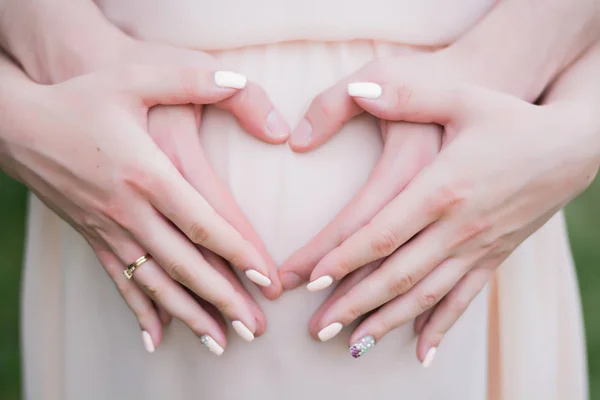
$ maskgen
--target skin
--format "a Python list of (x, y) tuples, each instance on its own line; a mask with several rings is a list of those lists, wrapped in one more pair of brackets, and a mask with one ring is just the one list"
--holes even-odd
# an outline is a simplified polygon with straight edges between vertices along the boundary
[[(534, 1), (504, 1), (497, 6), (461, 39), (449, 47), (432, 54), (396, 57), (375, 60), (316, 97), (305, 115), (306, 121), (297, 126), (290, 139), (292, 149), (299, 152), (309, 151), (324, 143), (337, 132), (343, 123), (364, 111), (347, 95), (347, 84), (353, 82), (372, 82), (384, 84), (404, 79), (431, 79), (443, 87), (467, 82), (513, 95), (528, 101), (535, 101), (549, 83), (598, 37), (598, 2), (569, 3), (558, 1), (544, 4)], [(313, 282), (321, 277), (329, 275), (336, 281), (341, 278), (320, 267), (323, 259), (357, 231), (369, 223), (381, 210), (406, 189), (415, 177), (435, 159), (441, 145), (447, 143), (448, 135), (440, 136), (439, 126), (426, 124), (415, 124), (410, 121), (399, 122), (381, 119), (380, 126), (385, 145), (383, 155), (363, 188), (334, 219), (305, 246), (292, 255), (278, 270), (285, 289), (294, 288), (307, 281)], [(309, 329), (315, 338), (318, 331), (326, 325), (321, 319), (324, 311), (333, 303), (329, 298), (309, 323)], [(343, 282), (346, 291), (361, 280), (351, 275), (352, 284)], [(560, 23), (567, 15), (580, 23), (576, 24)], [(428, 313), (416, 323), (417, 332), (422, 329)], [(354, 304), (346, 303), (345, 312), (357, 313)], [(305, 126), (311, 126), (312, 135), (306, 140)], [(378, 296), (377, 290), (373, 288), (369, 295)], [(331, 296), (340, 297), (341, 293), (336, 292)], [(425, 356), (419, 352), (419, 359)], [(358, 263), (366, 260), (353, 260)]]
[[(158, 324), (151, 312), (150, 298), (168, 312), (185, 322), (197, 335), (208, 334), (224, 346), (226, 342), (223, 329), (183, 287), (215, 306), (228, 319), (241, 321), (255, 334), (265, 330), (264, 316), (241, 286), (211, 252), (219, 254), (242, 271), (250, 267), (268, 274), (267, 266), (254, 247), (210, 206), (206, 199), (185, 179), (148, 133), (149, 108), (157, 104), (211, 104), (230, 98), (239, 91), (217, 87), (214, 82), (214, 71), (196, 67), (131, 66), (100, 74), (85, 75), (57, 85), (43, 86), (34, 84), (3, 61), (1, 97), (5, 114), (0, 132), (0, 167), (10, 175), (27, 184), (39, 198), (82, 234), (95, 251), (126, 300), (143, 324)], [(127, 281), (122, 274), (123, 265), (149, 251), (153, 258), (135, 272), (133, 281)], [(196, 244), (207, 250), (198, 251)], [(63, 114), (72, 118), (56, 118)]]
[[(515, 12), (515, 1), (506, 1), (496, 8), (502, 11), (492, 13), (496, 17), (483, 28), (475, 29), (478, 40), (464, 40), (456, 53), (462, 56), (451, 60), (470, 60), (475, 66), (469, 75), (487, 82), (487, 86), (499, 88), (506, 91), (522, 91), (521, 96), (527, 98), (540, 91), (555, 74), (586, 45), (594, 21), (589, 9), (597, 4), (591, 1), (581, 1), (575, 6), (558, 1), (544, 5), (543, 18), (536, 18), (536, 25), (531, 27), (528, 12), (539, 16), (540, 7), (535, 2), (519, 3), (519, 13)], [(41, 82), (55, 82), (79, 73), (119, 62), (106, 55), (114, 53), (114, 49), (128, 48), (121, 44), (121, 36), (114, 28), (98, 23), (98, 10), (90, 11), (89, 2), (54, 2), (50, 8), (45, 0), (5, 1), (2, 15), (12, 22), (2, 22), (0, 40), (31, 76)], [(382, 201), (359, 208), (363, 210), (358, 219), (350, 220), (341, 230), (338, 225), (322, 238), (336, 234), (338, 239), (324, 241), (322, 246), (310, 258), (317, 261), (330, 250), (339, 244), (339, 238), (346, 238), (367, 221), (390, 200), (401, 193), (417, 172), (432, 161), (441, 144), (441, 136), (436, 128), (429, 126), (383, 123), (386, 146), (385, 155), (373, 176), (377, 182), (376, 189), (386, 189)], [(534, 32), (546, 39), (545, 46), (536, 41), (536, 63), (524, 56), (521, 67), (528, 67), (532, 71), (514, 70), (516, 62), (504, 65), (500, 80), (491, 79), (486, 75), (490, 68), (481, 68), (489, 58), (485, 51), (501, 49), (490, 39), (507, 36), (498, 34), (498, 28), (506, 26), (506, 15), (511, 16), (510, 23), (520, 28), (527, 26), (529, 30), (510, 29), (520, 40)], [(203, 194), (202, 183), (206, 179), (199, 179), (195, 185), (185, 171), (207, 170), (180, 160), (190, 160), (171, 138), (169, 132), (175, 119), (188, 121), (185, 137), (193, 137), (192, 116), (197, 120), (197, 116), (192, 108), (171, 111), (158, 114), (158, 123), (153, 123), (153, 110), (150, 114), (150, 135), (186, 179), (215, 207), (218, 202), (211, 202), (209, 193), (213, 193), (214, 185), (207, 185)], [(236, 228), (246, 240), (250, 241), (264, 258), (269, 268), (274, 267), (248, 223), (246, 232), (232, 221), (244, 219), (241, 213), (231, 212), (236, 216), (226, 217), (227, 211), (217, 210), (220, 216)], [(265, 140), (275, 143), (285, 140), (285, 135), (271, 136), (265, 128), (270, 113), (259, 113), (258, 122), (247, 122), (243, 116), (237, 116), (247, 129)], [(322, 118), (322, 124), (326, 125), (321, 133), (318, 122), (314, 142), (297, 145), (292, 136), (291, 147), (297, 151), (307, 151), (325, 141), (336, 129), (328, 121), (336, 118)], [(291, 272), (297, 275), (294, 268), (308, 270), (307, 278), (316, 262), (297, 262), (303, 257), (296, 257), (296, 262), (285, 263), (281, 273)], [(359, 111), (346, 97), (344, 92), (339, 92), (340, 97), (330, 97), (354, 109), (345, 118)], [(561, 32), (551, 31), (568, 15), (571, 19), (583, 22), (568, 24)], [(94, 35), (84, 35), (73, 26), (72, 20), (82, 21)], [(270, 275), (274, 282), (274, 288), (264, 294), (272, 298), (277, 297), (281, 291), (276, 278)], [(94, 48), (94, 54), (88, 57), (73, 52), (72, 48)], [(61, 47), (66, 38), (73, 39), (81, 46)], [(403, 170), (402, 178), (398, 179), (388, 172)], [(526, 77), (537, 84), (519, 84), (519, 80)], [(131, 52), (117, 53), (121, 56), (118, 60), (132, 60), (126, 56)], [(30, 51), (32, 42), (41, 46), (40, 51)], [(141, 57), (144, 61), (159, 62), (167, 57), (158, 56), (154, 61)], [(316, 102), (311, 109), (329, 109)], [(69, 18), (65, 20), (63, 10), (69, 6)], [(156, 135), (151, 131), (157, 126), (162, 127)], [(372, 187), (367, 187), (363, 193), (371, 193)], [(448, 73), (450, 81), (457, 78)], [(30, 26), (36, 26), (36, 30), (30, 30)], [(441, 59), (440, 66), (447, 59)], [(515, 20), (517, 15), (523, 19)], [(272, 106), (264, 108), (271, 111)], [(548, 51), (552, 47), (556, 52)], [(130, 54), (139, 54), (136, 50)], [(408, 157), (396, 157), (403, 154)], [(415, 154), (413, 159), (408, 154)]]
[[(225, 259), (236, 261), (240, 270), (248, 267), (247, 262), (237, 256), (231, 242), (241, 235), (247, 252), (251, 252), (258, 271), (271, 279), (271, 285), (259, 288), (267, 298), (276, 299), (282, 291), (275, 264), (258, 236), (230, 193), (215, 175), (203, 152), (197, 134), (202, 115), (202, 105), (165, 105), (159, 104), (148, 111), (147, 132), (154, 143), (172, 163), (164, 168), (174, 168), (185, 180), (212, 208), (217, 216), (236, 229), (220, 233), (211, 226), (203, 226), (194, 239), (209, 239), (211, 246), (201, 242), (194, 253), (176, 262), (155, 256), (153, 261), (145, 264), (143, 269), (157, 263), (169, 273), (160, 275), (153, 291), (170, 298), (157, 302), (154, 294), (144, 294), (137, 281), (127, 281), (121, 273), (125, 266), (147, 252), (155, 255), (159, 253), (141, 245), (123, 245), (125, 254), (120, 255), (106, 246), (90, 241), (99, 259), (119, 289), (123, 297), (138, 319), (141, 329), (149, 333), (156, 347), (162, 338), (162, 324), (169, 323), (170, 315), (162, 304), (168, 302), (173, 315), (183, 315), (190, 306), (170, 297), (172, 291), (165, 289), (187, 281), (187, 286), (199, 285), (197, 273), (192, 274), (198, 260), (211, 265), (214, 270), (220, 272), (245, 300), (245, 309), (253, 309), (255, 328), (248, 325), (256, 336), (262, 334), (266, 328), (265, 317), (235, 274), (232, 274)], [(44, 0), (32, 0), (20, 2), (3, 1), (0, 17), (0, 43), (23, 67), (30, 77), (41, 83), (48, 84), (57, 83), (90, 72), (120, 67), (132, 64), (175, 65), (188, 65), (213, 71), (226, 69), (205, 53), (136, 40), (124, 34), (107, 21), (92, 2), (87, 0), (48, 2)], [(217, 101), (215, 105), (232, 113), (249, 133), (261, 140), (274, 144), (285, 142), (290, 130), (261, 87), (249, 81), (244, 89)], [(210, 309), (210, 302), (202, 301), (203, 295), (197, 292), (201, 307)], [(164, 254), (170, 251), (166, 243), (154, 246)], [(106, 239), (116, 242), (127, 240), (116, 234)], [(185, 218), (181, 212), (168, 216), (172, 218)], [(221, 313), (212, 311), (222, 326)], [(116, 204), (115, 208), (125, 209), (126, 204)], [(195, 324), (194, 319), (187, 318), (188, 325)], [(228, 301), (221, 299), (222, 306), (228, 307)], [(201, 208), (195, 206), (194, 213), (203, 212)], [(83, 128), (79, 135), (85, 135), (87, 130)], [(58, 210), (67, 206), (56, 204)], [(173, 274), (173, 267), (181, 272)], [(91, 49), (87, 54), (80, 49)], [(181, 194), (175, 200), (182, 201)], [(134, 275), (140, 275), (141, 267)], [(164, 227), (156, 227), (160, 232)]]
[[(438, 157), (372, 219), (321, 260), (313, 272), (314, 276), (332, 275), (336, 281), (347, 276), (356, 283), (338, 289), (310, 322), (313, 335), (329, 324), (340, 321), (344, 326), (369, 313), (350, 337), (350, 343), (370, 334), (378, 341), (390, 331), (436, 306), (435, 310), (419, 321), (418, 357), (422, 360), (429, 349), (438, 346), (444, 334), (458, 319), (492, 276), (494, 271), (514, 249), (592, 182), (600, 166), (600, 81), (595, 73), (600, 65), (600, 46), (596, 46), (557, 83), (542, 106), (533, 105), (510, 96), (467, 85), (446, 86), (441, 83), (399, 78), (383, 85), (382, 96), (376, 100), (354, 97), (355, 103), (368, 113), (387, 121), (434, 122), (444, 127), (444, 145)], [(352, 276), (367, 268), (360, 279)], [(383, 259), (375, 269), (372, 263)]]

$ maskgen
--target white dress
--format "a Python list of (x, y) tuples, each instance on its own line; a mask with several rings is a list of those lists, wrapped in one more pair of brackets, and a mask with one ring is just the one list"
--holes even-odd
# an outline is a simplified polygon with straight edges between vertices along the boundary
[[(315, 342), (308, 334), (308, 320), (328, 293), (310, 293), (300, 287), (271, 303), (251, 287), (268, 319), (267, 333), (249, 345), (230, 333), (226, 352), (219, 358), (208, 352), (190, 330), (175, 320), (154, 355), (145, 353), (136, 321), (84, 240), (35, 198), (31, 198), (23, 311), (24, 372), (26, 398), (50, 400), (161, 399), (259, 399), (263, 400), (340, 399), (440, 399), (579, 400), (588, 396), (580, 305), (562, 214), (556, 216), (514, 252), (501, 268), (494, 284), (480, 295), (445, 338), (431, 367), (425, 371), (415, 358), (415, 336), (411, 323), (390, 333), (366, 356), (354, 361), (347, 352), (348, 329), (327, 343)], [(247, 0), (105, 0), (97, 1), (109, 19), (133, 36), (211, 52), (228, 66), (262, 85), (292, 127), (299, 121), (311, 100), (319, 92), (376, 57), (412, 51), (425, 51), (451, 43), (493, 7), (493, 0), (366, 0)], [(224, 112), (207, 107), (200, 132), (202, 143), (220, 178), (225, 181), (277, 263), (281, 263), (329, 222), (365, 181), (383, 148), (374, 120), (366, 115), (352, 121), (330, 142), (315, 152), (295, 155), (286, 145), (270, 146), (250, 137)]]

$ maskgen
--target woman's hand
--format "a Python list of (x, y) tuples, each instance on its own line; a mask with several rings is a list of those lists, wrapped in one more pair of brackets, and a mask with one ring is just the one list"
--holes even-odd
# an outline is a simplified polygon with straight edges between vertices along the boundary
[[(276, 298), (283, 292), (276, 266), (261, 240), (229, 191), (217, 177), (206, 157), (199, 141), (198, 132), (203, 110), (202, 105), (159, 105), (150, 109), (148, 131), (156, 144), (168, 157), (187, 182), (198, 191), (218, 214), (235, 228), (243, 237), (254, 245), (267, 264), (271, 284), (267, 286), (259, 286), (264, 295), (272, 300)], [(217, 70), (221, 67), (213, 57), (203, 52), (178, 48), (172, 46), (136, 40), (126, 37), (116, 41), (114, 54), (100, 62), (86, 64), (79, 72), (110, 68), (135, 63), (158, 65), (187, 65)], [(259, 139), (274, 144), (283, 143), (289, 135), (289, 128), (262, 88), (249, 81), (244, 90), (216, 104), (216, 106), (231, 112), (248, 132)], [(157, 346), (163, 332), (160, 321), (167, 323), (170, 316), (159, 306), (156, 311), (146, 306), (146, 318), (140, 318), (142, 331), (148, 331)], [(61, 69), (55, 68), (52, 73), (44, 74), (51, 76), (56, 80), (63, 80), (73, 73), (73, 69)], [(215, 269), (222, 270), (223, 259), (216, 256), (207, 259)], [(249, 277), (260, 284), (265, 279), (252, 273)], [(238, 284), (236, 275), (224, 275), (234, 278)]]
[[(379, 341), (388, 332), (427, 311), (443, 299), (431, 329), (437, 335), (428, 335), (419, 344), (418, 357), (429, 364), (442, 335), (456, 320), (489, 279), (497, 266), (524, 240), (592, 182), (600, 163), (600, 122), (592, 103), (572, 101), (558, 102), (545, 106), (535, 106), (509, 96), (466, 85), (447, 85), (443, 82), (399, 79), (384, 85), (368, 82), (350, 83), (348, 91), (361, 108), (383, 120), (438, 124), (444, 126), (444, 145), (438, 157), (377, 215), (319, 262), (311, 275), (311, 282), (329, 276), (335, 282), (349, 275), (351, 283), (342, 285), (317, 313), (311, 323), (311, 332), (322, 340), (329, 340), (345, 326), (367, 313), (372, 312), (357, 328), (350, 338), (352, 354), (357, 357), (365, 352), (361, 339)], [(385, 258), (377, 269), (372, 263)]]
[[(442, 137), (440, 127), (434, 124), (419, 124), (379, 120), (379, 124), (384, 142), (384, 151), (378, 163), (359, 192), (332, 221), (309, 242), (282, 264), (279, 273), (285, 289), (292, 289), (308, 280), (315, 266), (322, 258), (365, 224), (396, 196), (401, 193), (415, 176), (436, 157), (439, 151)], [(305, 116), (291, 136), (290, 145), (293, 150), (301, 152), (312, 150), (327, 141), (340, 130), (343, 124), (364, 111), (347, 94), (348, 83), (358, 81), (372, 81), (380, 83), (391, 81), (398, 76), (415, 79), (433, 76), (447, 84), (466, 81), (474, 83), (483, 82), (489, 87), (498, 87), (500, 83), (487, 78), (460, 54), (446, 49), (433, 53), (397, 56), (375, 60), (322, 93), (314, 99)], [(309, 286), (309, 290), (327, 287), (332, 283), (327, 277)]]
[(37, 86), (3, 64), (4, 81), (0, 97), (5, 115), (0, 133), (0, 164), (6, 172), (27, 184), (49, 206), (85, 236), (100, 257), (132, 309), (142, 317), (148, 306), (135, 286), (122, 275), (124, 267), (146, 253), (154, 257), (135, 272), (134, 279), (149, 296), (168, 312), (185, 322), (198, 335), (208, 337), (213, 350), (224, 347), (226, 342), (222, 327), (193, 298), (179, 283), (219, 309), (233, 324), (242, 337), (250, 340), (264, 329), (264, 319), (257, 307), (218, 271), (212, 268), (194, 245), (198, 244), (222, 256), (251, 277), (259, 275), (258, 283), (268, 280), (268, 268), (256, 249), (212, 209), (205, 199), (185, 180), (148, 134), (148, 109), (157, 104), (204, 104), (220, 102), (232, 97), (246, 85), (245, 77), (236, 74), (192, 67), (160, 67), (138, 66), (118, 69), (108, 73), (86, 75), (55, 86)]

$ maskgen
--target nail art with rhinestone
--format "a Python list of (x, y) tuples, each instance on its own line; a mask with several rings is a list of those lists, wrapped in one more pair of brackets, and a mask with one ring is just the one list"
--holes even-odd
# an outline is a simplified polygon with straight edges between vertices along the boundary
[(369, 335), (362, 338), (355, 342), (350, 348), (350, 353), (354, 358), (358, 358), (371, 350), (375, 345), (375, 341), (373, 337)]

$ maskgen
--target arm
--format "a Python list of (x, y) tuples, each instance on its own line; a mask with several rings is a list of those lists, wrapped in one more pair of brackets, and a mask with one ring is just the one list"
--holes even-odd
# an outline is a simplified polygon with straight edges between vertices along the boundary
[(588, 48), (600, 34), (600, 2), (596, 0), (580, 0), (576, 1), (564, 0), (507, 0), (499, 2), (472, 30), (447, 49), (458, 57), (472, 63), (484, 87), (490, 87), (489, 82), (495, 82), (495, 88), (505, 91), (532, 102), (539, 96), (551, 80)]
[(0, 3), (0, 46), (16, 60), (30, 77), (38, 82), (53, 83), (91, 71), (117, 57), (120, 49), (131, 39), (108, 21), (94, 3), (90, 0), (5, 0)]

